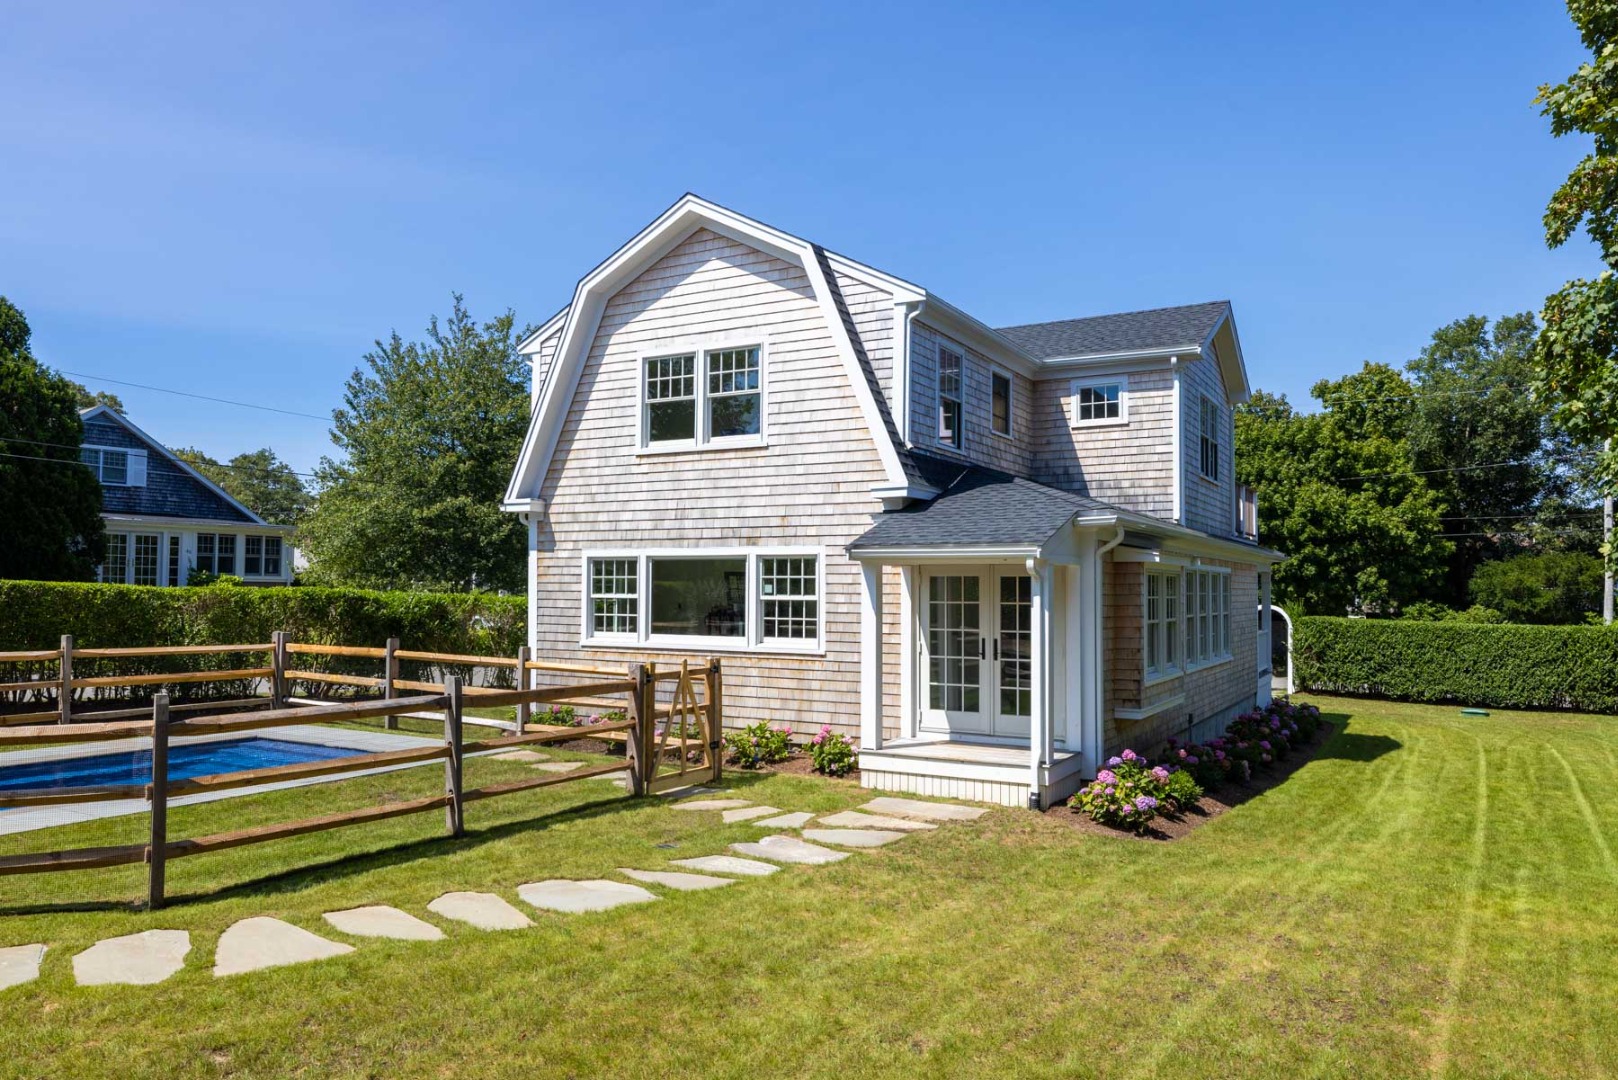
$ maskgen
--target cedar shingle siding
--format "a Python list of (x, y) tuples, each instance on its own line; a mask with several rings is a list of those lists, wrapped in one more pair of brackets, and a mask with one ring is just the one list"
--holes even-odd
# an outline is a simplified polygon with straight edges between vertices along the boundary
[(247, 523), (251, 518), (164, 456), (159, 449), (138, 438), (117, 422), (98, 416), (85, 421), (83, 443), (89, 445), (148, 451), (145, 487), (109, 485), (103, 487), (103, 508), (105, 513), (201, 519)]

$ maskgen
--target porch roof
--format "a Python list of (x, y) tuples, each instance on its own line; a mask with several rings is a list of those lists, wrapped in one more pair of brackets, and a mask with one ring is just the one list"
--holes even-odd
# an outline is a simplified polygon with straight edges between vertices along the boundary
[(864, 549), (974, 546), (1041, 547), (1080, 514), (1128, 514), (1111, 504), (980, 466), (952, 463), (932, 458), (930, 471), (954, 474), (939, 485), (943, 492), (934, 499), (877, 515), (871, 528), (848, 545), (850, 553)]

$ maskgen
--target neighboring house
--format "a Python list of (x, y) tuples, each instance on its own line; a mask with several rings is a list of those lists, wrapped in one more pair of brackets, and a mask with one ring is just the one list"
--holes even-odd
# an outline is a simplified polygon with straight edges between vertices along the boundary
[(110, 407), (100, 405), (81, 411), (84, 428), (81, 460), (95, 472), (102, 486), (107, 555), (97, 574), (98, 581), (151, 586), (185, 586), (192, 569), (241, 577), (247, 584), (282, 585), (292, 581), (290, 527), (269, 524)]
[(570, 304), (520, 345), (533, 365), (535, 409), (504, 505), (530, 524), (530, 643), (538, 656), (604, 663), (722, 657), (727, 724), (776, 720), (807, 736), (824, 724), (859, 736), (862, 783), (871, 787), (1015, 804), (1051, 805), (1125, 745), (1153, 751), (1167, 736), (1206, 735), (1269, 694), (1269, 569), (1282, 556), (1258, 546), (1252, 500), (1233, 483), (1232, 408), (1250, 392), (1230, 306), (1221, 302), (994, 330), (917, 286), (693, 196), (686, 196), (579, 282)]

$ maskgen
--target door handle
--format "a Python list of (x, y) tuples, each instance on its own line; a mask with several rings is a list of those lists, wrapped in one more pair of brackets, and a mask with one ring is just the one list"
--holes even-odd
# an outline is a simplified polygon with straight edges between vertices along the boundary
[(986, 639), (980, 636), (980, 659), (986, 659)]
[(993, 644), (993, 657), (994, 661), (998, 662), (1000, 658), (999, 639), (995, 638)]

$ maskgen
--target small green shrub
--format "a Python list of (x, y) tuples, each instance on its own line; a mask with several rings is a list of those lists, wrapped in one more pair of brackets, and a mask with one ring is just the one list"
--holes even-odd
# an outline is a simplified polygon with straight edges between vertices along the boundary
[(790, 739), (791, 729), (772, 729), (765, 720), (756, 724), (726, 734), (724, 739), (728, 752), (727, 763), (746, 769), (753, 769), (785, 760), (791, 753)]
[(1170, 772), (1164, 786), (1163, 801), (1176, 811), (1182, 811), (1196, 804), (1204, 796), (1204, 790), (1191, 772), (1185, 769), (1177, 769)]
[(814, 771), (828, 776), (841, 777), (852, 771), (857, 761), (857, 752), (851, 741), (844, 735), (833, 731), (829, 725), (822, 727), (819, 733), (810, 741), (809, 751)]

